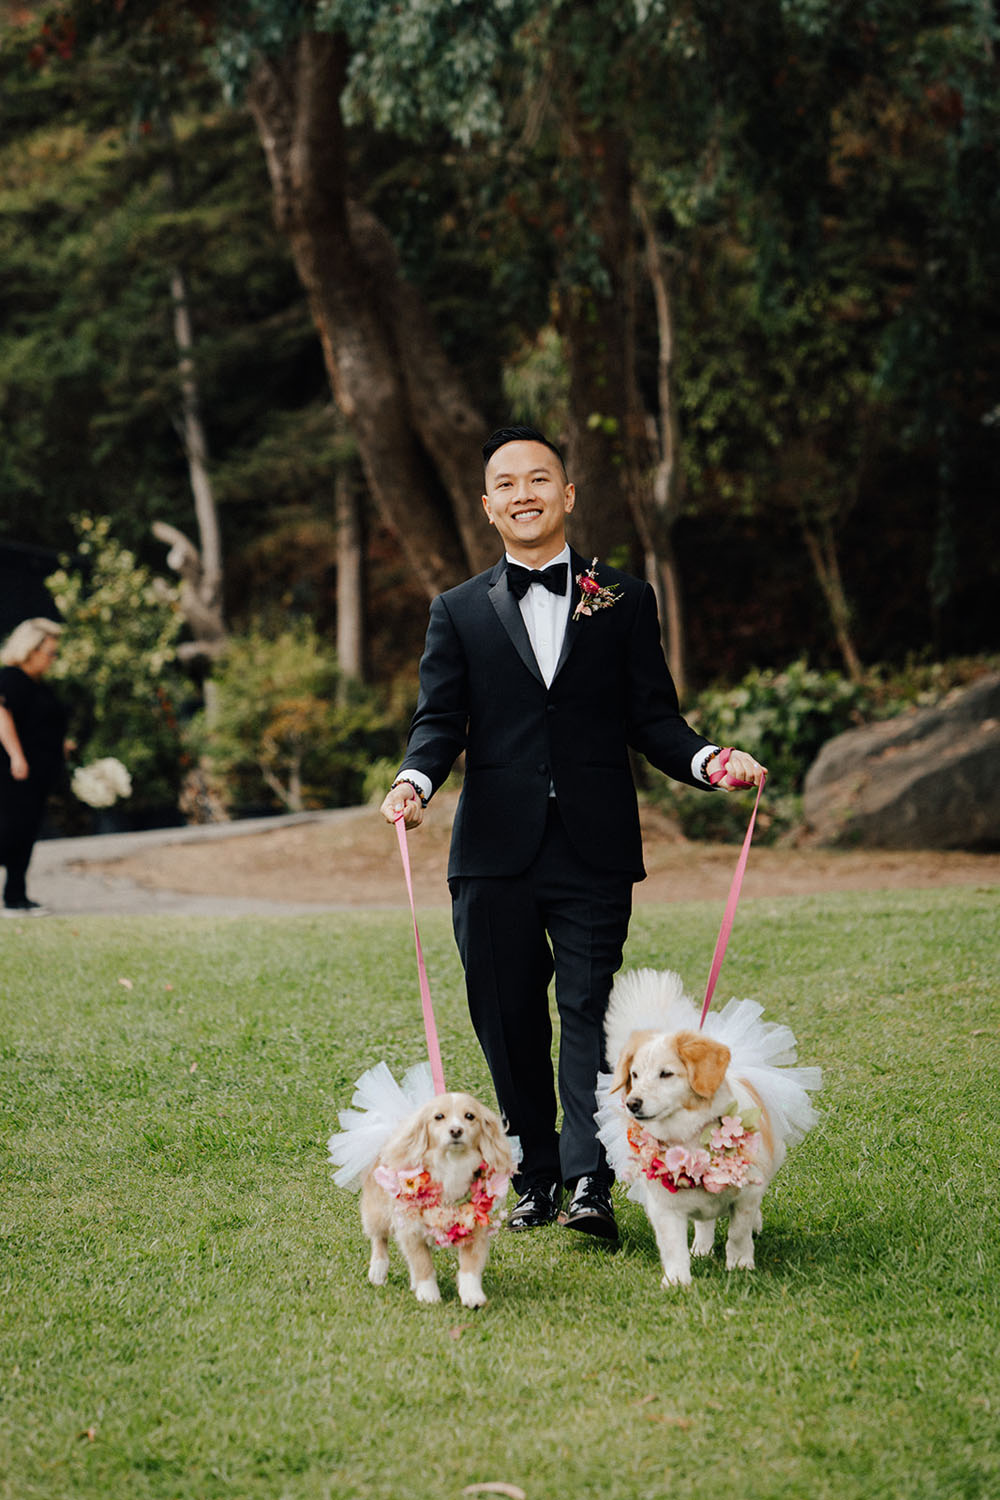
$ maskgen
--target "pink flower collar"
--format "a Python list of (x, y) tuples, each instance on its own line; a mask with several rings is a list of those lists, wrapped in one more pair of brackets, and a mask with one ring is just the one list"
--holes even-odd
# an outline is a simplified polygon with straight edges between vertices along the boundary
[(438, 1245), (455, 1245), (467, 1239), (480, 1227), (486, 1227), (491, 1235), (497, 1230), (504, 1216), (502, 1204), (509, 1182), (509, 1175), (491, 1172), (486, 1162), (482, 1161), (474, 1174), (470, 1191), (458, 1202), (444, 1203), (442, 1184), (432, 1178), (426, 1169), (419, 1167), (393, 1170), (383, 1166), (375, 1168), (374, 1179), (395, 1199), (398, 1210), (421, 1217), (428, 1232)]
[(711, 1193), (762, 1181), (762, 1174), (754, 1164), (760, 1144), (759, 1110), (751, 1109), (739, 1114), (734, 1100), (720, 1118), (705, 1127), (698, 1143), (666, 1145), (631, 1119), (625, 1132), (634, 1159), (630, 1176), (642, 1175), (673, 1193), (685, 1188), (700, 1187)]

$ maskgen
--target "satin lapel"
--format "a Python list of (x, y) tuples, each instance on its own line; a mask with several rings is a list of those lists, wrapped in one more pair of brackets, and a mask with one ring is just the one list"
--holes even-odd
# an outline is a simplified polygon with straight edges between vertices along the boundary
[(517, 600), (508, 587), (505, 564), (501, 563), (499, 575), (488, 591), (490, 601), (519, 656), (539, 682), (543, 680)]
[(553, 678), (553, 682), (563, 667), (579, 636), (582, 621), (574, 621), (572, 616), (580, 597), (580, 592), (575, 580), (589, 566), (588, 562), (571, 548), (570, 555), (571, 576), (573, 581), (570, 592), (569, 613), (562, 648)]

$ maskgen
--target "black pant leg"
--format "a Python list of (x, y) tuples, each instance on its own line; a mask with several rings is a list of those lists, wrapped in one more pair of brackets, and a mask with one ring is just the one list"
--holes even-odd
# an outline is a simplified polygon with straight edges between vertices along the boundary
[(563, 1181), (571, 1182), (579, 1176), (608, 1173), (604, 1150), (595, 1132), (595, 1088), (598, 1071), (606, 1070), (604, 1023), (613, 977), (620, 968), (631, 915), (633, 880), (620, 872), (600, 870), (599, 859), (589, 864), (577, 855), (561, 827), (554, 828), (542, 851), (536, 873), (545, 924), (554, 955), (556, 1000), (560, 1023), (559, 1062), (559, 1095), (563, 1113), (559, 1144)]
[(2, 807), (0, 811), (0, 861), (6, 869), (4, 892), (4, 903), (9, 905), (26, 900), (26, 876), (34, 845), (41, 828), (46, 798), (46, 790), (28, 783), (16, 783), (10, 778), (2, 788)]
[(465, 971), (470, 1016), (491, 1073), (499, 1106), (509, 1132), (519, 1137), (524, 1155), (514, 1183), (520, 1192), (536, 1178), (559, 1179), (559, 1152), (556, 1122), (557, 1109), (551, 1056), (552, 1030), (547, 992), (553, 971), (552, 957), (540, 918), (529, 874), (513, 877), (453, 879), (452, 884), (454, 932)]

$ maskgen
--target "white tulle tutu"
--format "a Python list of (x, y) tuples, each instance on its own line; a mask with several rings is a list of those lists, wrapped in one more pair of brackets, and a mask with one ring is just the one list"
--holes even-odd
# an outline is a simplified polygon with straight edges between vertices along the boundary
[(435, 1097), (430, 1063), (423, 1062), (410, 1068), (398, 1084), (387, 1064), (383, 1061), (364, 1073), (357, 1081), (352, 1101), (353, 1108), (340, 1111), (338, 1117), (342, 1130), (328, 1138), (329, 1162), (339, 1168), (333, 1179), (338, 1186), (357, 1189), (392, 1132), (420, 1107)]
[[(329, 1163), (338, 1168), (333, 1177), (334, 1184), (357, 1190), (391, 1134), (417, 1110), (436, 1096), (430, 1064), (424, 1061), (410, 1068), (399, 1084), (383, 1060), (358, 1078), (351, 1103), (353, 1107), (337, 1113), (341, 1131), (332, 1135), (328, 1140)], [(508, 1136), (507, 1141), (515, 1163), (521, 1160), (521, 1146), (517, 1137)]]
[[(763, 1007), (755, 1001), (733, 999), (721, 1011), (709, 1011), (702, 1029), (704, 1035), (727, 1046), (731, 1054), (729, 1073), (746, 1081), (759, 1096), (776, 1136), (790, 1146), (801, 1139), (819, 1118), (808, 1095), (823, 1086), (820, 1068), (795, 1066), (797, 1054), (795, 1037), (788, 1026), (762, 1021)], [(699, 1029), (700, 1010), (686, 994), (680, 977), (671, 971), (640, 969), (621, 976), (612, 989), (605, 1026), (608, 1059), (616, 1061), (630, 1034), (637, 1029), (669, 1032)], [(596, 1119), (609, 1162), (618, 1177), (627, 1177), (633, 1158), (625, 1136), (628, 1116), (619, 1093), (611, 1094), (612, 1075), (602, 1073), (598, 1078)]]

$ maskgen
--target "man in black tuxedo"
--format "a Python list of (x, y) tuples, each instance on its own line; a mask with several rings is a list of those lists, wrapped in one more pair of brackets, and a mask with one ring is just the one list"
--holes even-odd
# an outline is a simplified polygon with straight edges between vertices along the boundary
[[(663, 654), (654, 597), (648, 585), (602, 564), (591, 567), (565, 543), (565, 521), (576, 501), (559, 452), (541, 433), (525, 427), (499, 430), (484, 446), (485, 512), (507, 549), (496, 566), (433, 600), (420, 672), (420, 692), (402, 768), (381, 807), (388, 822), (403, 811), (407, 827), (420, 825), (427, 802), (465, 751), (464, 783), (453, 827), (448, 878), (472, 1021), (490, 1069), (501, 1111), (524, 1148), (510, 1229), (529, 1229), (555, 1220), (565, 1183), (571, 1193), (565, 1224), (611, 1241), (618, 1237), (610, 1193), (612, 1177), (594, 1126), (595, 1086), (603, 1057), (603, 1021), (613, 976), (621, 964), (635, 882), (644, 878), (639, 818), (628, 753), (630, 745), (678, 782), (709, 787), (720, 749), (686, 725)], [(558, 1083), (564, 1123), (557, 1134), (548, 987), (554, 972), (560, 1027)], [(759, 783), (762, 767), (745, 752), (730, 751), (725, 786)]]

